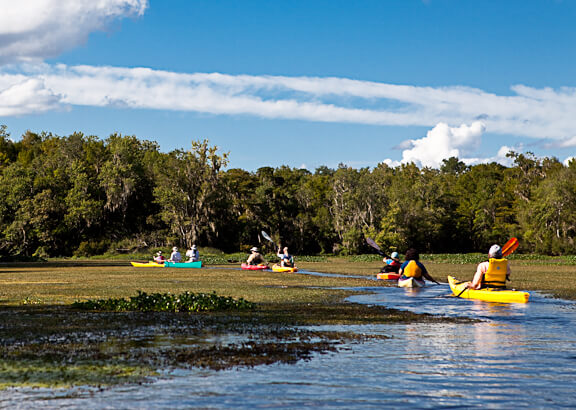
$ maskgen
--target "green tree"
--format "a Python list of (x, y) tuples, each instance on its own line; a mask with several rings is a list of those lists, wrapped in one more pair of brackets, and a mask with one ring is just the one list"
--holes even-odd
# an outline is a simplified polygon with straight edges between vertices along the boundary
[(183, 245), (187, 246), (202, 239), (210, 243), (215, 239), (216, 235), (217, 206), (221, 189), (221, 169), (228, 164), (228, 153), (218, 154), (218, 146), (209, 146), (207, 140), (201, 141), (192, 141), (192, 149), (188, 151), (175, 150), (158, 163), (157, 172), (158, 182), (154, 189), (155, 202), (161, 207), (160, 215)]

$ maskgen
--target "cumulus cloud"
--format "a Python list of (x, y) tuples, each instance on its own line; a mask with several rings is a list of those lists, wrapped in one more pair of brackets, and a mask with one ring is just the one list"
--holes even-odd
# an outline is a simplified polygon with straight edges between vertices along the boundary
[(416, 140), (411, 140), (412, 148), (404, 150), (402, 156), (402, 163), (414, 162), (418, 165), (429, 167), (438, 168), (444, 159), (455, 157), (461, 158), (463, 154), (471, 152), (479, 146), (481, 137), (485, 130), (485, 125), (481, 122), (477, 121), (469, 125), (463, 124), (459, 127), (455, 128), (451, 127), (444, 123), (437, 124), (432, 130), (428, 131), (426, 137)]
[(84, 43), (91, 32), (105, 29), (110, 22), (119, 18), (142, 15), (147, 6), (148, 0), (0, 0), (0, 64), (40, 61), (46, 58), (54, 57), (67, 50)]
[[(29, 80), (41, 85), (44, 93), (53, 97), (37, 103), (38, 111), (53, 109), (60, 105), (77, 106), (117, 107), (137, 109), (175, 110), (224, 115), (246, 115), (274, 119), (289, 119), (325, 122), (404, 126), (423, 126), (432, 127), (438, 124), (483, 124), (493, 133), (560, 140), (572, 135), (576, 126), (576, 89), (542, 90), (521, 86), (515, 86), (516, 95), (502, 96), (467, 87), (419, 87), (335, 78), (232, 75), (214, 73), (179, 73), (139, 68), (51, 65), (41, 64), (0, 69), (0, 95), (11, 89), (17, 94), (17, 85)], [(426, 149), (427, 144), (443, 152), (464, 154), (468, 144), (480, 130), (476, 128), (457, 130), (444, 125), (433, 133), (452, 132), (450, 142), (436, 134), (405, 148), (414, 153)], [(11, 110), (0, 111), (0, 115), (29, 114), (34, 107), (22, 104), (20, 113), (16, 104)], [(427, 143), (437, 139), (439, 145)], [(0, 107), (8, 104), (0, 100)], [(566, 139), (565, 144), (574, 142)]]
[(395, 167), (409, 163), (414, 163), (420, 167), (440, 168), (444, 159), (455, 157), (468, 165), (473, 165), (483, 163), (496, 162), (508, 166), (512, 166), (512, 160), (506, 156), (513, 149), (507, 146), (502, 146), (494, 156), (485, 158), (465, 156), (476, 153), (486, 128), (483, 122), (477, 121), (469, 125), (463, 124), (458, 127), (451, 127), (444, 123), (439, 123), (422, 138), (404, 141), (402, 145), (406, 147), (403, 151), (401, 161), (386, 159), (381, 161), (391, 167)]

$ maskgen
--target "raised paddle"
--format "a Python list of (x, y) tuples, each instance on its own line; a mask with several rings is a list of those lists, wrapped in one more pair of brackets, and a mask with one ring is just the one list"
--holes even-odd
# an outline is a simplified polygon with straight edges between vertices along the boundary
[(267, 240), (271, 242), (274, 246), (276, 249), (277, 247), (277, 246), (272, 239), (265, 231), (261, 231), (261, 235)]
[[(510, 239), (503, 245), (502, 250), (502, 256), (504, 257), (508, 256), (512, 253), (518, 248), (519, 244), (519, 242), (517, 238), (514, 237)], [(468, 290), (468, 287), (466, 287), (455, 297), (457, 297), (461, 296), (464, 292), (464, 291)]]
[(512, 238), (509, 240), (503, 245), (502, 250), (502, 256), (505, 257), (509, 255), (515, 251), (518, 247), (519, 246), (519, 242), (517, 238)]
[(377, 251), (377, 253), (381, 255), (382, 256), (387, 257), (387, 256), (376, 243), (375, 241), (368, 237), (366, 237), (366, 242)]

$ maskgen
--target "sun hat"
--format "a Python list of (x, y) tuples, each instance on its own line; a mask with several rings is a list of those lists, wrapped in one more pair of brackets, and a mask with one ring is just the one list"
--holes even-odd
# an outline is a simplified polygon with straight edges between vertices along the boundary
[(253, 252), (258, 252), (258, 248), (257, 247), (253, 247), (249, 250)]
[(174, 251), (178, 251), (178, 248), (177, 247), (173, 247), (172, 250)]
[(398, 252), (392, 252), (391, 257), (393, 259), (398, 258), (399, 255)]

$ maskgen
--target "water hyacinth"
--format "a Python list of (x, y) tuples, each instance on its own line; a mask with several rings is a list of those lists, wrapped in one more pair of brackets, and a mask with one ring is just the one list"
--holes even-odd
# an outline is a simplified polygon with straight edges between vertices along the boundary
[(209, 294), (203, 293), (195, 294), (187, 291), (179, 295), (175, 295), (168, 293), (155, 293), (149, 294), (142, 291), (138, 291), (138, 295), (128, 299), (120, 298), (114, 298), (94, 300), (90, 300), (83, 302), (78, 301), (73, 304), (74, 308), (85, 310), (126, 311), (157, 312), (189, 312), (254, 309), (255, 304), (241, 298), (237, 300), (230, 297), (225, 297), (219, 296), (214, 292)]

